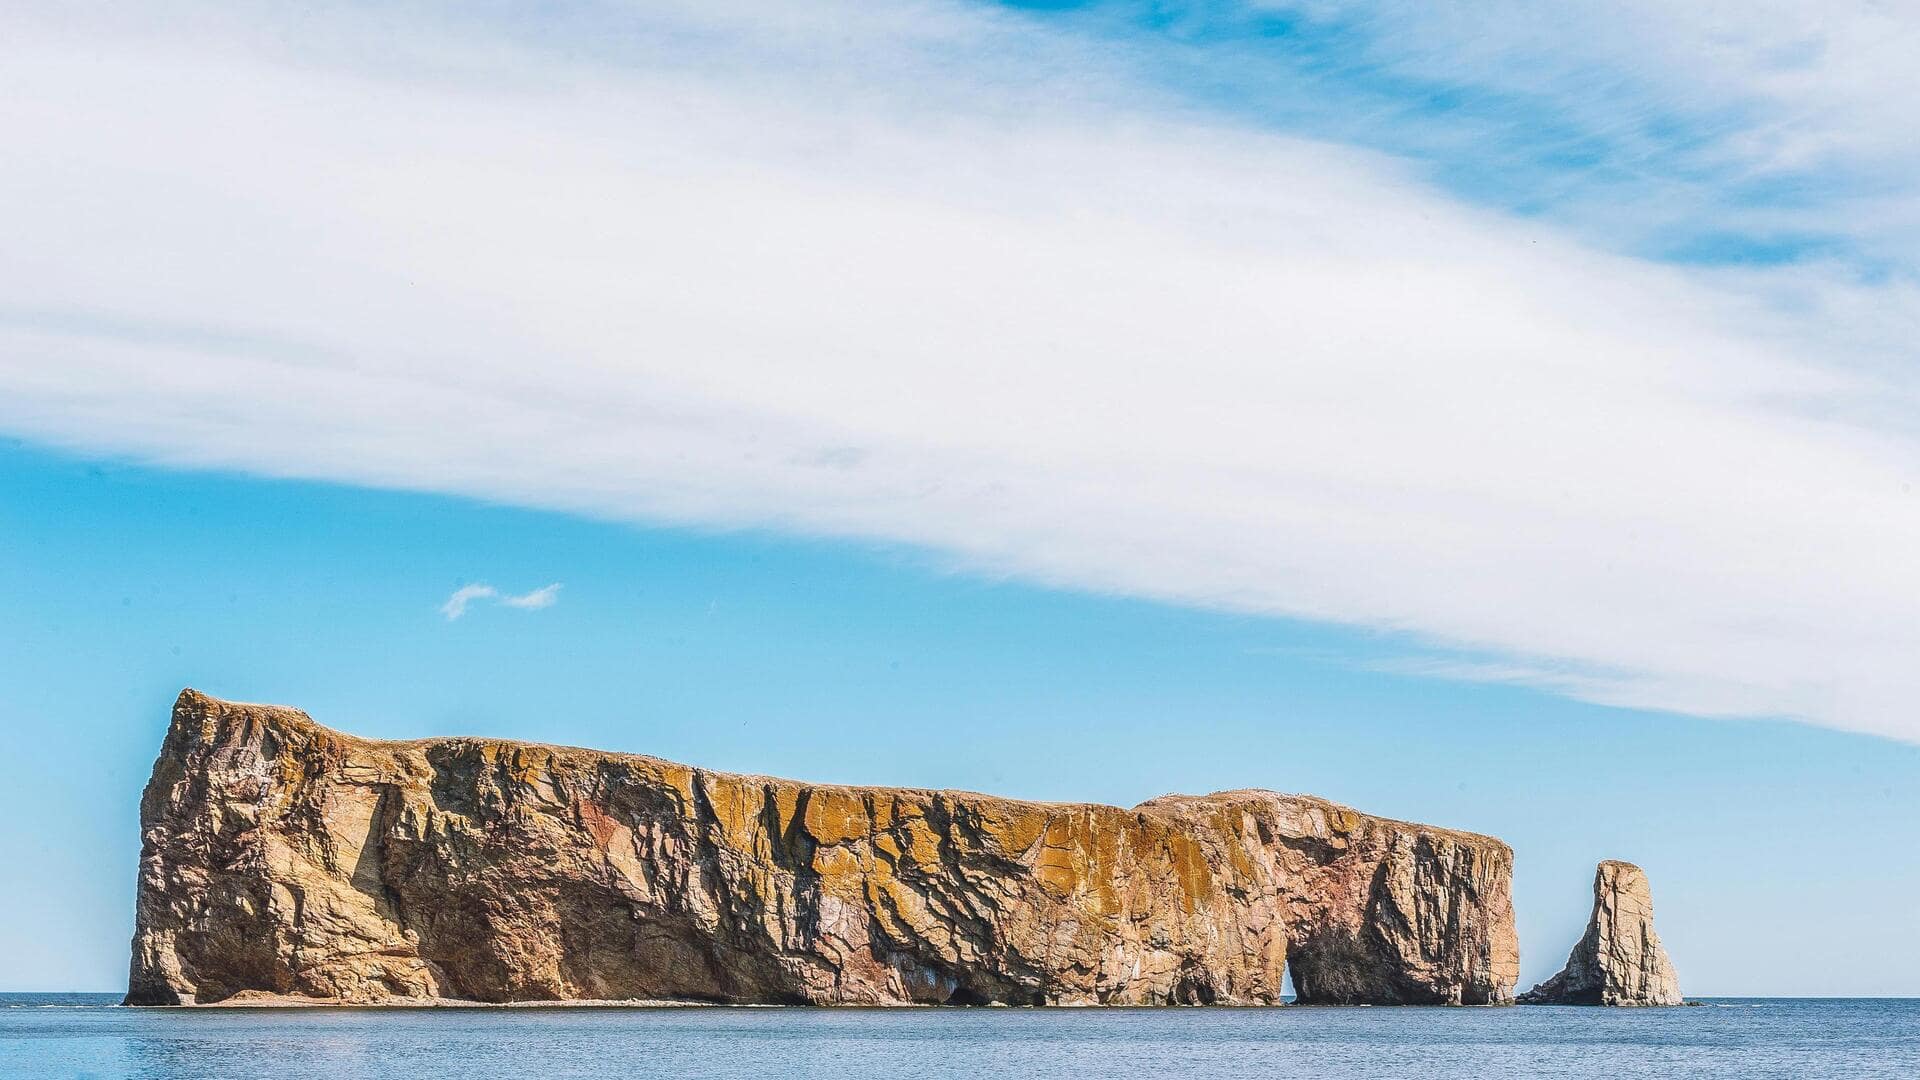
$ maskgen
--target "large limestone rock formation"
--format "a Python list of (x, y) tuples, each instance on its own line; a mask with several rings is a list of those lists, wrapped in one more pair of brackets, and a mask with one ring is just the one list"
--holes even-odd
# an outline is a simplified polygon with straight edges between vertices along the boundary
[(1370, 817), (1314, 798), (1250, 791), (1159, 798), (1135, 808), (1023, 802), (960, 792), (831, 786), (716, 773), (640, 756), (479, 739), (374, 742), (331, 731), (293, 709), (224, 702), (183, 692), (142, 803), (143, 845), (128, 1002), (138, 1004), (206, 1003), (271, 994), (359, 1002), (444, 998), (480, 1000), (661, 999), (785, 1003), (1277, 1003), (1288, 963), (1302, 1002), (1483, 1004), (1508, 1002), (1518, 965), (1510, 902), (1511, 850), (1492, 838)]
[(1594, 883), (1594, 907), (1587, 930), (1570, 955), (1564, 970), (1519, 997), (1520, 1004), (1553, 1004), (1627, 1006), (1679, 1005), (1683, 1003), (1675, 972), (1653, 927), (1653, 913), (1649, 883), (1640, 866), (1610, 859), (1599, 864)]

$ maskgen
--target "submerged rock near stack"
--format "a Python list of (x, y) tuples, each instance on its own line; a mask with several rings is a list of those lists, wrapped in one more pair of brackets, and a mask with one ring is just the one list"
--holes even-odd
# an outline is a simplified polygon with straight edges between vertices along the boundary
[(142, 804), (143, 842), (128, 1003), (210, 1003), (272, 995), (337, 1001), (675, 999), (747, 1003), (881, 1004), (1278, 1003), (1288, 969), (1303, 1003), (1505, 1004), (1517, 974), (1508, 846), (1488, 837), (1371, 817), (1315, 798), (1251, 791), (1159, 798), (1134, 808), (1025, 802), (961, 792), (833, 786), (711, 772), (648, 757), (484, 739), (364, 740), (326, 729), (295, 709), (223, 702), (188, 690), (181, 695)]
[(1675, 972), (1653, 927), (1653, 911), (1648, 878), (1638, 865), (1609, 859), (1598, 864), (1594, 885), (1594, 906), (1587, 930), (1572, 951), (1564, 970), (1517, 998), (1519, 1004), (1635, 1006), (1679, 1005), (1683, 1003)]

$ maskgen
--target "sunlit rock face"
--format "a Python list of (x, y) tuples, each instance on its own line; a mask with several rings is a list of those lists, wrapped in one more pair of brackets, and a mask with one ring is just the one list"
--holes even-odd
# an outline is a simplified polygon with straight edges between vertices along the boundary
[(1517, 971), (1508, 846), (1488, 837), (1375, 818), (1314, 798), (1254, 790), (1158, 798), (1134, 808), (1025, 802), (963, 792), (834, 786), (712, 772), (647, 757), (483, 739), (376, 742), (333, 732), (293, 709), (225, 702), (184, 691), (142, 802), (143, 847), (128, 1002), (138, 1004), (208, 1003), (273, 995), (360, 1003), (458, 998), (488, 1002), (615, 999), (814, 1004), (1277, 1004), (1289, 964), (1303, 1003), (1507, 1003)]
[(1634, 864), (1610, 860), (1599, 863), (1594, 882), (1594, 908), (1585, 934), (1573, 949), (1563, 970), (1519, 997), (1520, 1004), (1549, 1004), (1629, 1006), (1679, 1005), (1683, 1003), (1675, 972), (1654, 929), (1650, 887), (1644, 871)]

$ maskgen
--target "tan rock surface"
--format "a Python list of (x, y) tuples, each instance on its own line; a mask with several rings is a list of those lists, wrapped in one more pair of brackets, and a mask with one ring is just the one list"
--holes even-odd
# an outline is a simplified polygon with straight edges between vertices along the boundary
[(1252, 791), (1158, 798), (1135, 808), (1024, 802), (962, 792), (832, 786), (711, 772), (648, 757), (484, 739), (368, 741), (326, 729), (295, 709), (224, 702), (184, 691), (142, 803), (143, 847), (128, 1002), (174, 1004), (281, 995), (353, 1002), (465, 999), (485, 1002), (648, 999), (827, 1004), (969, 1003), (1060, 1004), (1277, 1003), (1288, 962), (1303, 1002), (1506, 1003), (1518, 969), (1510, 899), (1511, 850), (1488, 837), (1375, 818), (1311, 797)]
[(1654, 929), (1650, 885), (1642, 868), (1630, 863), (1610, 860), (1599, 863), (1594, 882), (1594, 906), (1587, 930), (1573, 950), (1563, 970), (1518, 998), (1520, 1004), (1551, 1004), (1627, 1006), (1679, 1005), (1683, 1003), (1675, 972)]

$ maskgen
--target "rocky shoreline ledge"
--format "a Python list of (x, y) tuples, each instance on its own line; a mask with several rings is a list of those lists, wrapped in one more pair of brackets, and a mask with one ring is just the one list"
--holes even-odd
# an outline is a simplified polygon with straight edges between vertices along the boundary
[(529, 1000), (494, 1002), (444, 997), (393, 997), (375, 1000), (353, 1000), (247, 990), (217, 1001), (186, 1003), (175, 1005), (152, 1005), (123, 1002), (123, 1006), (131, 1008), (216, 1010), (285, 1009), (373, 1009), (418, 1010), (461, 1009), (596, 1009), (615, 1010), (737, 1008), (776, 1008), (781, 1006), (724, 1003), (683, 999), (589, 999)]

